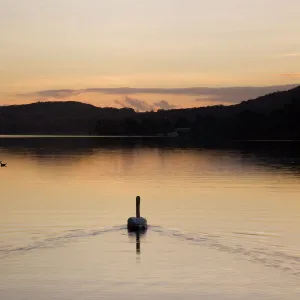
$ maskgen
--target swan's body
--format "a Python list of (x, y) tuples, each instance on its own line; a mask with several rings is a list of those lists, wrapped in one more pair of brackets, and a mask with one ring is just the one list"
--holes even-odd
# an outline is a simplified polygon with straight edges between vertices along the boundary
[(142, 230), (146, 230), (147, 228), (147, 220), (145, 218), (141, 217), (138, 218), (134, 217), (130, 217), (127, 222), (127, 229), (130, 231)]

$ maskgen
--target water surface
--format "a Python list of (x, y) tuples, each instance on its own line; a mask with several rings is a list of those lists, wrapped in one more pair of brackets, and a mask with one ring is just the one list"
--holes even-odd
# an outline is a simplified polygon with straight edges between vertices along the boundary
[[(154, 139), (127, 139), (31, 137), (0, 138), (0, 160), (7, 162), (7, 168), (0, 168), (1, 197), (0, 202), (0, 298), (12, 300), (33, 299), (154, 299), (281, 299), (299, 299), (300, 261), (300, 164), (299, 145), (295, 143), (246, 143), (222, 148), (197, 145), (178, 144)], [(141, 195), (141, 212), (151, 225), (145, 235), (128, 234), (125, 227), (127, 218), (135, 213), (135, 195)]]

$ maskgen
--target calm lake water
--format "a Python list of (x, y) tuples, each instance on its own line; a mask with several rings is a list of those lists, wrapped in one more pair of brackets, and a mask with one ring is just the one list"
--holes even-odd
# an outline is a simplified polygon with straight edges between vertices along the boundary
[[(0, 168), (1, 206), (0, 217), (0, 299), (6, 300), (127, 299), (201, 299), (225, 300), (242, 299), (300, 300), (300, 146), (296, 143), (254, 143), (222, 148), (174, 144), (155, 140), (84, 138), (8, 138), (0, 137), (0, 160), (7, 163), (7, 167)], [(141, 195), (141, 215), (147, 218), (150, 226), (145, 235), (128, 234), (126, 227), (127, 218), (135, 215), (135, 199), (137, 195)]]

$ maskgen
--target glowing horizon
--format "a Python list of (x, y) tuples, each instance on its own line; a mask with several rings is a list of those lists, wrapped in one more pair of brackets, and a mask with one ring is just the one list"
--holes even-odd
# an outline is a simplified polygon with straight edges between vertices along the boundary
[[(247, 3), (236, 0), (216, 0), (210, 1), (182, 0), (146, 1), (142, 3), (136, 0), (113, 0), (109, 1), (95, 0), (70, 0), (58, 1), (24, 0), (20, 2), (9, 0), (0, 0), (0, 105), (31, 103), (41, 99), (47, 101), (58, 100), (53, 94), (58, 90), (71, 90), (76, 92), (63, 96), (60, 100), (74, 100), (101, 106), (110, 106), (121, 107), (124, 99), (133, 99), (153, 106), (156, 102), (173, 107), (188, 107), (205, 106), (209, 104), (227, 104), (240, 102), (279, 89), (287, 89), (300, 83), (300, 42), (296, 37), (300, 30), (300, 20), (298, 16), (300, 5), (299, 0), (290, 0), (288, 4), (280, 0), (256, 0)], [(200, 93), (194, 95), (173, 93), (105, 93), (95, 92), (83, 93), (77, 91), (97, 89), (117, 89), (127, 87), (135, 89), (179, 89), (194, 87), (216, 89), (218, 98), (215, 94)], [(232, 89), (232, 94), (219, 95), (220, 87), (228, 87)], [(42, 91), (54, 91), (47, 97), (41, 97)], [(257, 87), (253, 88), (249, 94), (249, 87)], [(25, 93), (33, 97), (24, 97)], [(243, 92), (239, 87), (246, 87)]]

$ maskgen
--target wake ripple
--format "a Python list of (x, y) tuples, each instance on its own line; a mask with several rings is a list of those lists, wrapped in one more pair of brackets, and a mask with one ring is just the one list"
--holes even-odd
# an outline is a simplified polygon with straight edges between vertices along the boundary
[[(194, 245), (205, 247), (219, 251), (237, 255), (251, 262), (261, 264), (267, 267), (274, 268), (288, 273), (293, 275), (300, 276), (300, 256), (290, 254), (280, 251), (272, 251), (266, 248), (247, 248), (241, 245), (235, 245), (229, 244), (230, 240), (227, 241), (220, 236), (202, 233), (203, 234), (189, 234), (176, 230), (167, 229), (160, 226), (149, 226), (148, 230), (173, 238), (176, 238), (193, 244)], [(8, 256), (24, 254), (34, 250), (43, 249), (55, 248), (77, 240), (78, 239), (101, 235), (103, 234), (126, 230), (126, 226), (123, 225), (91, 230), (77, 229), (67, 231), (63, 234), (49, 237), (47, 237), (39, 241), (35, 241), (27, 245), (19, 247), (8, 247), (8, 246), (0, 248), (0, 259)]]
[(194, 244), (212, 249), (219, 251), (238, 255), (245, 259), (254, 263), (262, 264), (267, 267), (277, 269), (289, 273), (289, 274), (299, 276), (300, 274), (300, 256), (293, 255), (285, 253), (281, 251), (272, 251), (266, 248), (250, 248), (248, 249), (243, 246), (239, 245), (234, 245), (226, 244), (226, 241), (220, 241), (220, 237), (213, 236), (208, 234), (204, 234), (200, 235), (183, 233), (177, 230), (166, 229), (162, 227), (158, 226), (153, 226), (152, 229), (154, 231), (167, 236), (180, 239), (184, 241), (188, 241)]
[(32, 242), (32, 243), (24, 246), (16, 247), (7, 247), (0, 249), (0, 258), (6, 257), (15, 254), (21, 254), (26, 253), (33, 250), (42, 249), (54, 248), (59, 246), (63, 246), (63, 245), (76, 240), (80, 238), (84, 238), (101, 235), (106, 233), (115, 232), (126, 229), (126, 226), (114, 226), (112, 227), (104, 228), (95, 230), (91, 230), (77, 229), (67, 231), (67, 233), (57, 236), (47, 237), (39, 241)]

